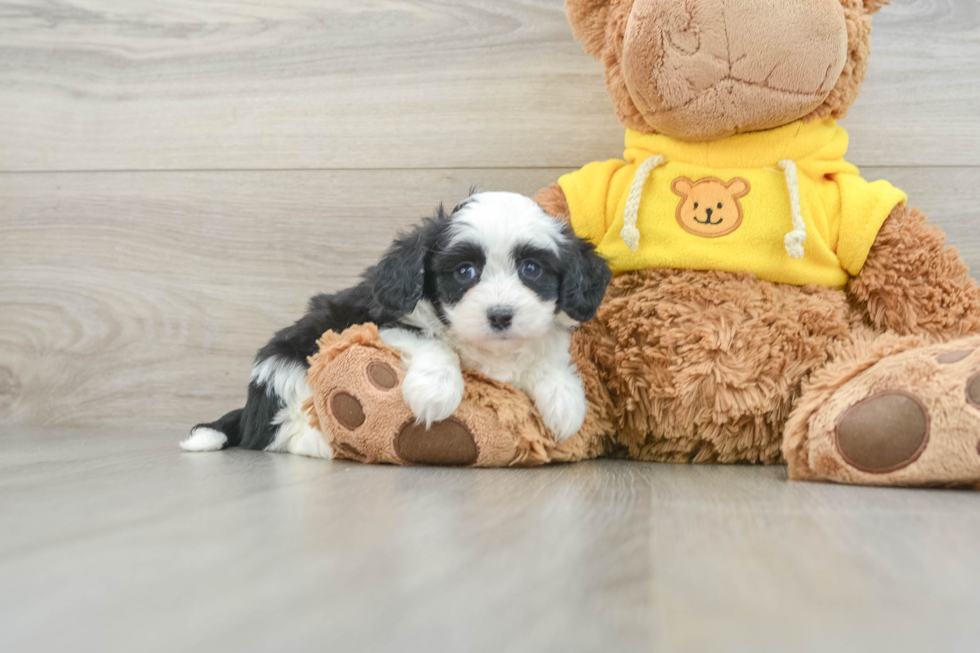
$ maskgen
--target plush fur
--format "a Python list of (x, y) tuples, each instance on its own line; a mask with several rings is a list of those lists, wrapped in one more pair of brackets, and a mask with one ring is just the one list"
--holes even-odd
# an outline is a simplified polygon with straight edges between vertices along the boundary
[[(977, 435), (980, 431), (980, 410), (969, 398), (971, 383), (980, 368), (980, 337), (974, 336), (929, 346), (922, 337), (886, 335), (877, 338), (860, 340), (830, 365), (813, 376), (787, 425), (783, 448), (791, 476), (796, 479), (874, 485), (944, 487), (980, 487), (980, 452), (977, 448)], [(881, 393), (901, 393), (919, 403), (927, 417), (924, 440), (909, 462), (902, 460), (887, 471), (870, 473), (854, 466), (846, 457), (838, 436), (841, 419), (849, 409)], [(885, 414), (878, 417), (884, 423), (883, 434), (901, 433), (906, 425), (899, 422), (888, 424), (890, 416)], [(887, 449), (888, 441), (883, 441), (876, 445)]]
[(902, 334), (919, 334), (941, 339), (980, 332), (980, 308), (978, 287), (955, 248), (946, 245), (945, 236), (940, 228), (930, 225), (920, 210), (898, 206), (879, 232), (876, 242), (860, 275), (851, 281), (848, 290), (850, 295), (863, 309), (872, 325), (879, 331), (892, 331)]
[[(578, 336), (595, 339), (594, 359), (615, 403), (613, 418), (617, 431), (608, 444), (614, 453), (636, 459), (681, 462), (779, 462), (792, 451), (801, 461), (809, 444), (804, 417), (829, 397), (827, 392), (897, 351), (912, 351), (930, 341), (942, 341), (980, 332), (980, 290), (956, 250), (945, 245), (944, 235), (913, 208), (897, 207), (881, 230), (864, 267), (845, 292), (825, 288), (781, 286), (743, 275), (685, 270), (645, 270), (616, 277), (596, 320)], [(622, 36), (633, 4), (630, 0), (568, 0), (569, 19), (589, 52), (602, 58), (617, 112), (626, 126), (648, 133), (652, 131), (634, 105), (621, 75)], [(872, 15), (884, 2), (841, 0), (848, 32), (848, 60), (831, 94), (809, 117), (843, 117), (856, 98), (867, 68)], [(805, 465), (790, 465), (793, 477), (867, 483), (945, 484), (938, 470), (957, 469), (957, 483), (977, 471), (976, 438), (967, 430), (959, 431), (951, 448), (969, 458), (923, 467), (919, 461), (896, 476), (821, 472)], [(944, 401), (945, 410), (977, 411), (965, 403), (962, 388), (950, 395), (948, 385), (931, 386), (927, 380), (910, 386), (926, 405)], [(537, 199), (556, 216), (568, 215), (559, 187), (552, 186), (540, 192)], [(891, 332), (927, 338), (901, 340), (896, 350)], [(913, 355), (913, 360), (930, 360), (931, 352)], [(792, 414), (792, 421), (785, 447), (782, 436)], [(861, 400), (860, 392), (848, 395), (851, 402)]]

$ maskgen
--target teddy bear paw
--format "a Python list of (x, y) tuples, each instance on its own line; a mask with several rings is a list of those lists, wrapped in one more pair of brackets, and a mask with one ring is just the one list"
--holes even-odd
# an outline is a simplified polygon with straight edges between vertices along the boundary
[(980, 481), (980, 338), (975, 337), (939, 345), (916, 348), (886, 357), (839, 387), (810, 419), (806, 458), (812, 478), (858, 484), (938, 486), (975, 485)]
[[(308, 378), (311, 396), (304, 408), (309, 414), (311, 427), (318, 429), (337, 457), (368, 463), (474, 466), (481, 467), (536, 466), (550, 462), (555, 449), (554, 439), (546, 432), (527, 395), (514, 388), (469, 371), (444, 380), (453, 392), (451, 406), (445, 406), (429, 426), (419, 420), (405, 399), (412, 396), (413, 372), (405, 372), (399, 352), (382, 341), (375, 325), (358, 325), (341, 333), (327, 332), (319, 342), (319, 352), (311, 357)], [(562, 450), (560, 460), (569, 460), (596, 455), (586, 445), (594, 445), (595, 439)], [(435, 419), (448, 411), (444, 419)]]
[(400, 397), (410, 377), (403, 378), (396, 361), (372, 360), (374, 352), (369, 349), (353, 348), (340, 358), (348, 372), (344, 376), (344, 384), (333, 391), (327, 404), (326, 430), (332, 437), (332, 445), (340, 457), (366, 462), (394, 462), (400, 464), (452, 465), (472, 465), (478, 460), (479, 452), (472, 433), (463, 421), (447, 416), (426, 426), (418, 421)]

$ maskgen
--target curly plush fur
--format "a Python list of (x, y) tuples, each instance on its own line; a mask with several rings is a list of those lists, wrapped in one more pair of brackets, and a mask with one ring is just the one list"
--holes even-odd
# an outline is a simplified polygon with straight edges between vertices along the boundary
[(889, 330), (902, 334), (925, 335), (940, 339), (980, 332), (980, 295), (976, 281), (969, 276), (969, 272), (955, 248), (946, 246), (944, 233), (937, 227), (929, 225), (924, 215), (916, 209), (897, 207), (883, 226), (860, 275), (851, 281), (848, 289), (851, 296), (863, 307), (872, 326), (881, 331)]

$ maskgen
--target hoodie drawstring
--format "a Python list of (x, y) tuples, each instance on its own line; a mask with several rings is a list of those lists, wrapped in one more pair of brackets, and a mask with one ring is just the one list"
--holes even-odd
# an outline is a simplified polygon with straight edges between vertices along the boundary
[(782, 160), (777, 163), (784, 173), (789, 194), (793, 228), (793, 230), (785, 236), (785, 245), (788, 255), (794, 259), (803, 259), (805, 254), (803, 245), (807, 238), (807, 234), (805, 222), (803, 222), (800, 195), (797, 167), (793, 160)]
[(636, 172), (627, 200), (624, 212), (624, 226), (620, 235), (628, 247), (635, 253), (639, 250), (640, 233), (636, 225), (644, 186), (650, 175), (655, 168), (665, 163), (666, 159), (661, 155), (656, 155), (648, 158), (641, 163)]

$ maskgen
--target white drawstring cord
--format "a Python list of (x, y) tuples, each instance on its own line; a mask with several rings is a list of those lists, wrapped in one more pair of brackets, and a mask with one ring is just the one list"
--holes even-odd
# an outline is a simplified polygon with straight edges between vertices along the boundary
[(633, 252), (637, 252), (639, 248), (640, 233), (636, 225), (644, 186), (650, 175), (655, 168), (665, 163), (665, 158), (661, 155), (656, 155), (648, 158), (642, 162), (638, 168), (633, 180), (624, 211), (624, 226), (620, 234), (622, 239)]
[(803, 220), (801, 205), (797, 166), (793, 160), (782, 160), (777, 163), (784, 173), (789, 194), (793, 228), (793, 230), (785, 236), (785, 245), (788, 255), (794, 259), (803, 259), (805, 254), (803, 245), (807, 238), (806, 226)]

